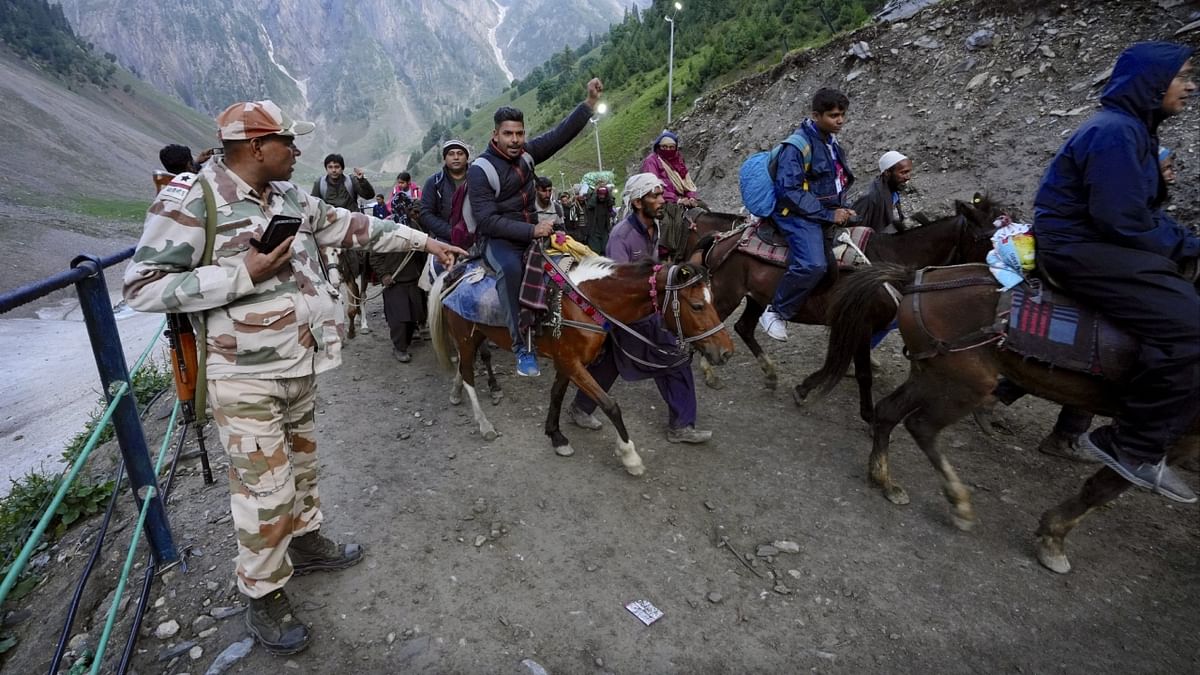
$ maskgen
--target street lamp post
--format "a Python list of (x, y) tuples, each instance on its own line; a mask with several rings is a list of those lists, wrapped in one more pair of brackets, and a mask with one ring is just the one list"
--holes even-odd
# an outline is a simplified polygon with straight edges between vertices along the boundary
[(601, 103), (597, 106), (596, 113), (598, 113), (589, 120), (594, 127), (596, 146), (598, 170), (603, 171), (600, 140), (598, 126), (599, 116), (605, 113), (607, 109), (607, 105), (605, 103)]
[[(667, 106), (667, 126), (670, 126), (672, 119), (673, 79), (673, 48), (674, 42), (675, 12), (669, 17), (664, 17), (666, 21), (670, 24), (669, 59), (668, 89)], [(675, 1), (674, 6), (676, 13), (682, 9), (682, 4)]]

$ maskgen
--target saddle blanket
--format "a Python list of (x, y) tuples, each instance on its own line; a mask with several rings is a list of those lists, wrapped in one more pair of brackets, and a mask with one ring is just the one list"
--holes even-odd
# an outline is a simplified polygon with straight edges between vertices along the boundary
[(1112, 381), (1125, 381), (1136, 363), (1137, 341), (1092, 309), (1081, 306), (1063, 293), (1035, 280), (1033, 284), (1025, 282), (1002, 294), (998, 308), (998, 325), (1004, 326), (1005, 337), (1001, 345), (1003, 349), (1063, 369), (1099, 376)]
[[(738, 248), (740, 252), (773, 265), (781, 267), (787, 267), (789, 250), (784, 236), (773, 222), (765, 219), (756, 221), (739, 230), (734, 230), (727, 235), (739, 234)], [(833, 232), (836, 238), (844, 230), (855, 245), (841, 244), (833, 247), (833, 260), (839, 269), (846, 269), (870, 263), (858, 251), (864, 251), (874, 231), (868, 227), (837, 228)]]
[(467, 262), (460, 282), (442, 300), (443, 305), (471, 322), (484, 325), (502, 327), (506, 326), (505, 315), (497, 290), (495, 276), (489, 273), (480, 260)]

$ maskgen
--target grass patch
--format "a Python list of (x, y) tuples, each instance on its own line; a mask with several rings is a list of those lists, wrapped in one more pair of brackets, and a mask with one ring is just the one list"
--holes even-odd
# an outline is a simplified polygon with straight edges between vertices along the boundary
[[(12, 482), (10, 494), (0, 499), (0, 576), (7, 574), (15, 558), (61, 485), (64, 474), (40, 474), (32, 472)], [(73, 524), (103, 510), (114, 489), (114, 480), (90, 481), (82, 473), (70, 487), (55, 513), (47, 533), (35, 552), (45, 550)], [(166, 365), (148, 361), (133, 378), (133, 392), (140, 409), (145, 409), (160, 392), (173, 385), (173, 375)], [(98, 411), (93, 412), (84, 429), (69, 442), (62, 455), (63, 461), (70, 465), (76, 460), (96, 426), (107, 403), (101, 398)], [(42, 574), (26, 570), (8, 597), (13, 600), (18, 599), (41, 583)], [(103, 443), (114, 437), (113, 427), (109, 423), (100, 434), (99, 442)]]
[(128, 199), (85, 197), (79, 197), (69, 204), (69, 208), (81, 214), (109, 220), (134, 221), (139, 222), (144, 220), (149, 203), (144, 199)]

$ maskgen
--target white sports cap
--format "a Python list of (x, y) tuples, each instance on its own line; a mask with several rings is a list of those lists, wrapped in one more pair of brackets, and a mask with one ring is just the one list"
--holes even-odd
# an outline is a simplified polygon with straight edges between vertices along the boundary
[(880, 173), (883, 173), (897, 164), (908, 159), (906, 156), (899, 152), (892, 150), (883, 154), (879, 160), (878, 164)]

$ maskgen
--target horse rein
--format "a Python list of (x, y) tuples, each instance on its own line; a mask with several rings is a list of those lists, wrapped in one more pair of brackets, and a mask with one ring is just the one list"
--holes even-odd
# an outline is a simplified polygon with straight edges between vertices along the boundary
[[(665, 313), (667, 306), (671, 307), (675, 320), (677, 345), (680, 350), (686, 345), (706, 338), (724, 329), (724, 324), (720, 323), (701, 334), (687, 338), (683, 337), (678, 291), (703, 281), (703, 275), (696, 275), (681, 284), (675, 283), (675, 276), (682, 265), (674, 264), (669, 267), (667, 273), (667, 284), (663, 287), (664, 299), (662, 308), (657, 304), (657, 275), (664, 265), (656, 264), (648, 281), (651, 291), (652, 308), (665, 320), (669, 319)], [(552, 258), (545, 254), (544, 246), (539, 242), (539, 250), (550, 264), (561, 276), (565, 285), (575, 291), (583, 300), (587, 302), (611, 325), (634, 337), (660, 354), (670, 357), (679, 357), (674, 362), (665, 365), (645, 361), (630, 354), (616, 343), (617, 347), (629, 358), (640, 365), (655, 369), (669, 369), (677, 367), (686, 362), (689, 357), (687, 353), (668, 351), (602, 310), (576, 285), (569, 278)], [(604, 332), (599, 326), (583, 326), (575, 322), (564, 321), (563, 325), (587, 330), (591, 332)]]

